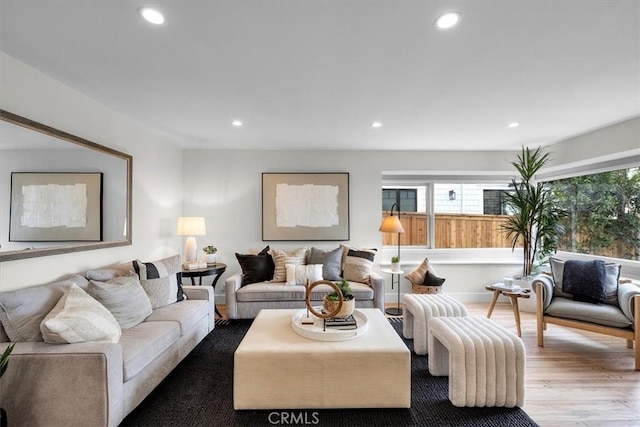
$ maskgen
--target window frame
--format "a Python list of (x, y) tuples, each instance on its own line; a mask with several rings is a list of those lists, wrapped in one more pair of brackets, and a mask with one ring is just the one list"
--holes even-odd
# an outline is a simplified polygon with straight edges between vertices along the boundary
[[(426, 246), (401, 246), (401, 263), (408, 266), (420, 264), (427, 257), (432, 261), (442, 265), (446, 264), (485, 265), (501, 265), (518, 266), (522, 264), (523, 252), (521, 248), (469, 248), (435, 248), (435, 233), (429, 233)], [(422, 175), (413, 173), (404, 175), (396, 172), (392, 175), (382, 175), (382, 188), (387, 187), (396, 188), (404, 186), (424, 186), (426, 190), (427, 206), (426, 213), (428, 217), (428, 229), (435, 230), (435, 213), (433, 183), (483, 183), (510, 182), (514, 175), (511, 171), (481, 174), (461, 171), (460, 172), (430, 173)], [(383, 245), (381, 252), (382, 266), (386, 266), (392, 256), (397, 255), (397, 245)]]

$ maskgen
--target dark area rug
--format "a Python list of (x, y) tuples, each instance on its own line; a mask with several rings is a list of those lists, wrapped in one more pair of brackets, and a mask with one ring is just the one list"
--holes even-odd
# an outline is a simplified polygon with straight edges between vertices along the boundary
[[(233, 411), (233, 354), (252, 322), (243, 320), (220, 321), (214, 329), (150, 395), (122, 422), (121, 426), (248, 426), (252, 427), (282, 425), (353, 426), (494, 426), (537, 426), (522, 409), (514, 408), (457, 408), (448, 401), (448, 377), (434, 377), (429, 374), (427, 356), (417, 356), (412, 351), (412, 400), (410, 409), (364, 409), (245, 411)], [(397, 320), (390, 323), (402, 337), (402, 322)], [(408, 347), (412, 350), (412, 340), (404, 340)]]

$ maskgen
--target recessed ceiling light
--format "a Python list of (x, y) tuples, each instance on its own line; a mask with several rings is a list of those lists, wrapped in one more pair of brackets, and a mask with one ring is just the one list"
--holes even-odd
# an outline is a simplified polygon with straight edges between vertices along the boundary
[(460, 22), (461, 16), (458, 12), (450, 12), (438, 17), (435, 23), (436, 28), (444, 30), (449, 29), (455, 26)]
[(236, 127), (239, 127), (243, 125), (243, 123), (239, 120), (235, 120), (231, 122), (232, 125)]
[(378, 121), (374, 121), (376, 122), (372, 122), (371, 125), (372, 128), (378, 128), (382, 127), (382, 123)]
[(139, 14), (147, 21), (154, 24), (159, 25), (164, 23), (164, 16), (158, 11), (154, 9), (150, 8), (139, 8)]
[(520, 126), (521, 125), (517, 122), (512, 122), (508, 124), (507, 127), (511, 128), (515, 128)]

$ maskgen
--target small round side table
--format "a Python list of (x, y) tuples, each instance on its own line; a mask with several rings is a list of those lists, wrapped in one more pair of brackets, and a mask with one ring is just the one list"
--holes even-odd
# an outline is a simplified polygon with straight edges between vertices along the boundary
[(393, 290), (394, 283), (398, 282), (397, 283), (398, 300), (397, 301), (397, 308), (389, 308), (385, 310), (385, 313), (392, 316), (400, 316), (404, 313), (400, 305), (401, 304), (400, 299), (400, 275), (404, 274), (404, 271), (400, 270), (383, 269), (383, 273), (391, 274), (392, 281), (391, 282)]
[[(202, 286), (202, 277), (211, 276), (215, 275), (216, 277), (213, 279), (212, 286), (214, 290), (214, 299), (215, 297), (215, 287), (218, 281), (227, 268), (226, 264), (220, 263), (215, 263), (204, 268), (193, 270), (182, 270), (182, 278), (191, 277), (191, 283), (194, 287), (196, 284), (194, 279), (198, 276), (199, 280), (198, 286)], [(215, 314), (221, 318), (222, 316), (214, 302)]]

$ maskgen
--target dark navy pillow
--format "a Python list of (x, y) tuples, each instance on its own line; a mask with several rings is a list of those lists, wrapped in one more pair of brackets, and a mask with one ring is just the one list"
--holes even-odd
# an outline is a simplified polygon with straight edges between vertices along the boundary
[(606, 302), (606, 269), (604, 261), (600, 260), (587, 261), (567, 260), (564, 265), (562, 284), (562, 290), (573, 295), (575, 300), (594, 303)]

